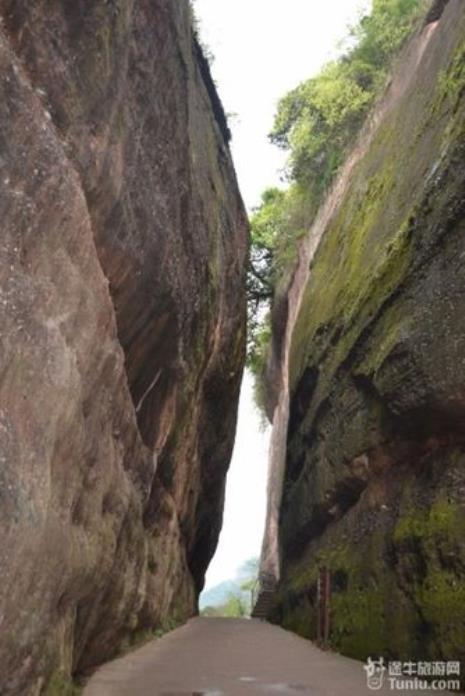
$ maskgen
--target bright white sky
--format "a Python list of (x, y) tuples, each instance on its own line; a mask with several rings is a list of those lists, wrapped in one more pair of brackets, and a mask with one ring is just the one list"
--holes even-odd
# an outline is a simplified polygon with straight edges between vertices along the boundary
[(228, 476), (223, 528), (216, 554), (207, 572), (206, 590), (228, 579), (234, 579), (238, 568), (245, 560), (259, 555), (264, 528), (264, 522), (266, 506), (266, 487), (268, 434), (262, 431), (260, 419), (253, 401), (253, 388), (251, 376), (246, 372), (242, 386), (237, 434), (233, 460)]
[(355, 22), (360, 12), (371, 6), (371, 0), (193, 0), (199, 22), (202, 40), (210, 49), (215, 57), (212, 69), (226, 112), (238, 115), (232, 122), (233, 139), (232, 148), (242, 194), (249, 209), (260, 202), (261, 192), (266, 188), (279, 183), (278, 171), (284, 166), (285, 155), (268, 141), (267, 136), (272, 127), (278, 100), (299, 83), (317, 73), (323, 64), (337, 53), (337, 46), (347, 33), (346, 28)]
[[(262, 192), (268, 187), (280, 184), (279, 171), (284, 167), (285, 155), (269, 143), (267, 135), (271, 130), (278, 100), (300, 82), (316, 74), (325, 62), (336, 54), (338, 45), (345, 36), (347, 27), (355, 22), (360, 12), (371, 6), (371, 0), (193, 0), (202, 38), (215, 56), (212, 71), (226, 111), (237, 115), (230, 123), (233, 134), (232, 149), (241, 190), (249, 211), (259, 204)], [(224, 580), (233, 578), (236, 570), (246, 558), (259, 555), (265, 514), (267, 455), (267, 436), (260, 432), (260, 420), (254, 409), (250, 377), (244, 380), (235, 453), (228, 478), (224, 524), (218, 549), (207, 574), (206, 589)]]

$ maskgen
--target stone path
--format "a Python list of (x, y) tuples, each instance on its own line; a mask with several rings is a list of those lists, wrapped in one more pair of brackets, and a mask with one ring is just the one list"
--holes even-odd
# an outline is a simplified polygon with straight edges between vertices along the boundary
[(361, 696), (372, 694), (403, 694), (403, 691), (393, 691), (386, 685), (382, 690), (371, 691), (367, 688), (365, 672), (361, 663), (317, 649), (313, 644), (279, 628), (257, 620), (198, 618), (159, 640), (152, 642), (120, 659), (105, 665), (96, 672), (84, 689), (84, 696), (212, 696), (261, 695)]

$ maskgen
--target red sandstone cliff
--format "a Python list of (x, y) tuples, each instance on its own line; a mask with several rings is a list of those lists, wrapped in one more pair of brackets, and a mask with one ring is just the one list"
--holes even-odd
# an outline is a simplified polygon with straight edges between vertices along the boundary
[(188, 0), (154, 0), (150, 2), (54, 0), (46, 5), (36, 0), (0, 0), (0, 655), (1, 694), (36, 694), (52, 683), (111, 656), (132, 634), (192, 615), (208, 561), (214, 551), (221, 522), (224, 482), (231, 452), (245, 345), (244, 271), (247, 252), (247, 224), (230, 157), (227, 125), (207, 67), (193, 35)]

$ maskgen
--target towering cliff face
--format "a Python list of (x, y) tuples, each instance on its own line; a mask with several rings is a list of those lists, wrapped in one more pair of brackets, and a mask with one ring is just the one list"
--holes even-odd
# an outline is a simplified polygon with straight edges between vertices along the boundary
[(172, 619), (182, 620), (193, 614), (208, 561), (214, 552), (221, 521), (225, 476), (231, 452), (245, 345), (244, 273), (247, 253), (247, 224), (230, 157), (226, 121), (200, 49), (193, 36), (188, 0), (138, 2), (111, 0), (0, 1), (0, 218), (2, 226), (0, 272), (0, 693), (33, 694), (112, 655), (130, 635)]
[[(275, 619), (305, 636), (316, 637), (316, 585), (319, 566), (327, 565), (332, 573), (332, 643), (338, 649), (359, 659), (376, 654), (408, 658), (465, 659), (465, 430), (465, 129), (465, 5), (459, 0), (435, 3), (435, 12), (406, 49), (386, 93), (324, 205), (300, 253), (300, 262), (291, 289), (281, 304), (287, 308), (287, 325), (274, 360), (282, 390), (274, 421), (285, 437), (285, 460), (279, 459), (281, 441), (275, 446), (274, 468), (285, 472), (279, 522), (281, 581)], [(289, 411), (289, 421), (283, 426), (280, 415)], [(264, 550), (271, 548), (271, 532)], [(291, 398), (286, 408), (287, 387)]]

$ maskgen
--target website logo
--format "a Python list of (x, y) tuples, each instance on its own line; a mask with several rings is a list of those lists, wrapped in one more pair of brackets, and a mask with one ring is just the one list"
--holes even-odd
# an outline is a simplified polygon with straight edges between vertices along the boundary
[(387, 669), (384, 664), (384, 659), (382, 656), (377, 660), (373, 660), (370, 656), (364, 666), (364, 670), (366, 671), (367, 681), (367, 685), (370, 690), (380, 690), (383, 686), (385, 676)]
[(383, 656), (376, 660), (370, 657), (362, 668), (366, 671), (367, 688), (374, 691), (381, 690), (385, 684), (390, 691), (428, 691), (446, 692), (460, 691), (461, 685), (461, 665), (459, 661), (420, 661), (416, 662), (412, 661), (393, 661), (385, 662)]

